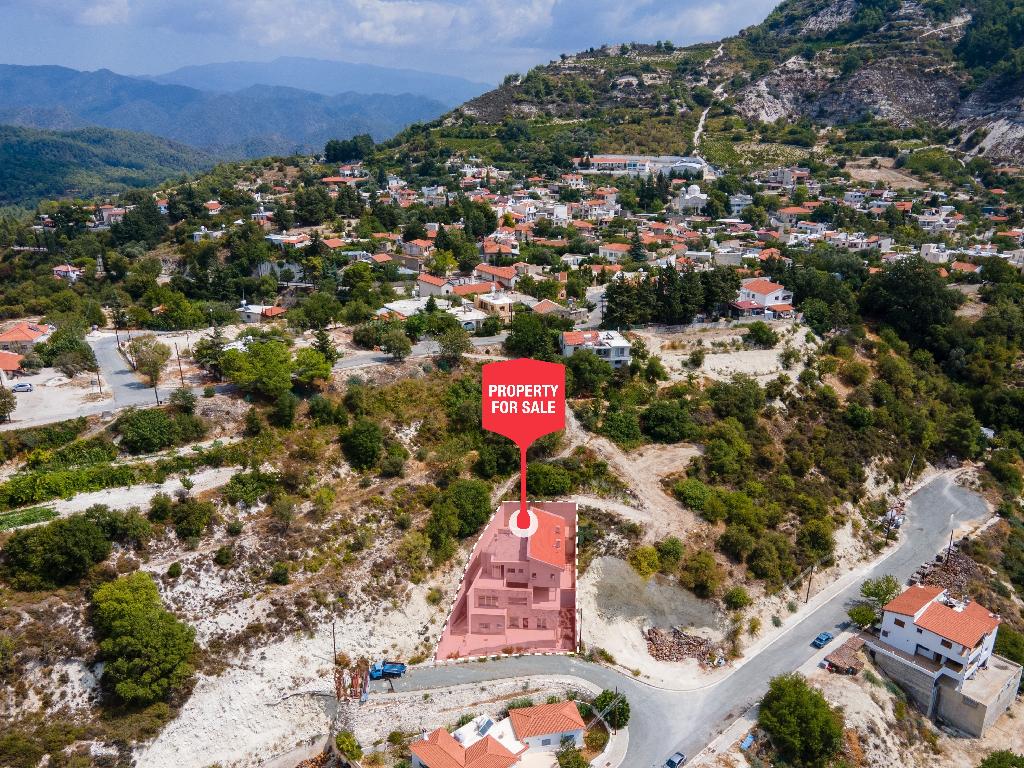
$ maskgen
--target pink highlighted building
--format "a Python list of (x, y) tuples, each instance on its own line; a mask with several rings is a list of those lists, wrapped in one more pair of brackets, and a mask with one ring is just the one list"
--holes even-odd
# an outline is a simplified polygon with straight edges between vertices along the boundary
[(539, 503), (529, 507), (538, 519), (538, 531), (528, 538), (518, 538), (509, 530), (509, 521), (519, 508), (519, 502), (505, 502), (499, 508), (484, 531), (473, 553), (451, 614), (440, 640), (436, 656), (438, 660), (502, 653), (535, 652), (568, 652), (576, 649), (576, 505), (571, 503)]

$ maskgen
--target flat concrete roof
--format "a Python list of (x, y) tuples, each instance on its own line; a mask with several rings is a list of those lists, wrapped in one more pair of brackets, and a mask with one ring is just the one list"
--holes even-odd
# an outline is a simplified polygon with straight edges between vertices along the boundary
[(1021, 672), (1022, 666), (994, 654), (989, 659), (986, 667), (978, 670), (971, 679), (966, 679), (961, 688), (961, 693), (971, 699), (985, 705), (993, 703), (1011, 680), (1015, 679)]

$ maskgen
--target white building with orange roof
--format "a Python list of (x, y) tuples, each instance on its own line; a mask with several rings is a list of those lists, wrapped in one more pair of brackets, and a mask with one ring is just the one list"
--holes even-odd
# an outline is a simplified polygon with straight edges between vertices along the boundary
[(44, 324), (22, 321), (12, 326), (0, 334), (0, 351), (23, 353), (29, 351), (37, 344), (48, 340), (53, 330), (52, 326)]
[(1021, 666), (996, 655), (993, 650), (1001, 618), (979, 604), (966, 599), (956, 601), (940, 586), (915, 585), (909, 588), (883, 607), (883, 617), (877, 634), (864, 637), (870, 654), (878, 666), (903, 687), (914, 701), (929, 717), (933, 716), (969, 734), (980, 737), (1006, 710), (1015, 699), (1022, 672)]
[(629, 366), (631, 359), (631, 343), (623, 335), (616, 331), (567, 331), (560, 334), (560, 344), (561, 354), (565, 357), (569, 357), (582, 349), (589, 350), (616, 369)]

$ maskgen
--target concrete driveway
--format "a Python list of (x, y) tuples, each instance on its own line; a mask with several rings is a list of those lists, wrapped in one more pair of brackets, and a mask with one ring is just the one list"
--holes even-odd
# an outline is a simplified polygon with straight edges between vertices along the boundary
[(830, 649), (816, 650), (809, 643), (823, 629), (838, 634), (845, 625), (847, 608), (859, 595), (859, 584), (866, 578), (890, 574), (905, 582), (920, 564), (931, 559), (948, 544), (951, 526), (980, 522), (991, 513), (979, 495), (955, 485), (947, 475), (941, 475), (911, 495), (906, 520), (894, 550), (880, 564), (865, 567), (858, 577), (778, 635), (775, 640), (747, 659), (728, 676), (718, 682), (688, 690), (667, 690), (654, 687), (609, 668), (566, 656), (531, 656), (445, 666), (412, 668), (404, 679), (394, 681), (396, 690), (424, 690), (462, 684), (533, 675), (574, 675), (597, 685), (625, 693), (631, 704), (630, 741), (623, 765), (632, 768), (663, 766), (665, 759), (677, 750), (693, 757), (736, 718), (762, 697), (773, 677), (793, 671), (817, 657), (822, 659)]

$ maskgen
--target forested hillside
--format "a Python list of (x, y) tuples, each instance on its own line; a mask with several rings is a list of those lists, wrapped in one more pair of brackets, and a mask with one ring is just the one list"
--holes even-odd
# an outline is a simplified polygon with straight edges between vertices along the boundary
[(44, 198), (86, 197), (153, 185), (183, 173), (190, 173), (213, 165), (214, 161), (210, 155), (174, 142), (143, 134), (97, 128), (68, 131), (48, 131), (0, 125), (0, 207), (33, 205)]

